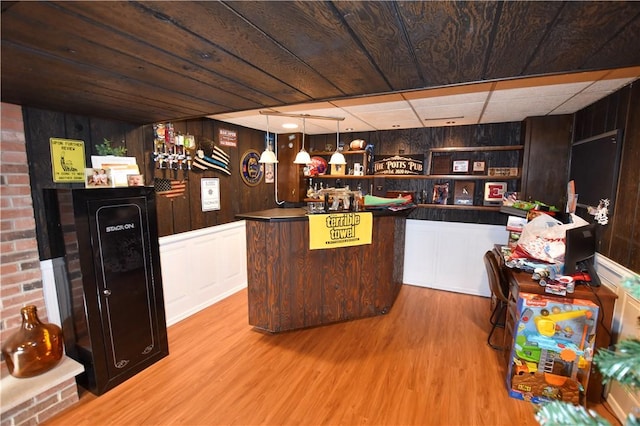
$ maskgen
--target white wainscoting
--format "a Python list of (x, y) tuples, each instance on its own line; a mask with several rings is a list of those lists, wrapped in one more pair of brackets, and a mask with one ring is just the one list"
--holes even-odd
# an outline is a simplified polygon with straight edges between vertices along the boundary
[(404, 273), (403, 282), (407, 284), (487, 297), (491, 294), (483, 258), (485, 252), (493, 248), (494, 244), (506, 244), (509, 235), (504, 226), (417, 220), (407, 220), (406, 233)]
[(162, 275), (167, 325), (171, 325), (247, 287), (246, 239), (245, 232), (245, 220), (159, 238)]
[[(627, 338), (640, 339), (640, 300), (634, 298), (622, 287), (621, 282), (624, 278), (632, 276), (633, 272), (605, 257), (597, 254), (596, 258), (598, 275), (603, 283), (613, 290), (618, 296), (613, 317), (612, 330), (615, 336), (616, 343)], [(608, 388), (607, 401), (618, 418), (625, 419), (630, 411), (635, 407), (640, 407), (640, 391), (630, 392), (614, 381)]]
[[(56, 277), (66, 277), (66, 269), (63, 256), (59, 258), (40, 261), (40, 266), (42, 274), (43, 290), (43, 294), (47, 316), (46, 317), (46, 322), (55, 324), (62, 327), (58, 296), (56, 289)], [(41, 315), (40, 319), (44, 319)]]

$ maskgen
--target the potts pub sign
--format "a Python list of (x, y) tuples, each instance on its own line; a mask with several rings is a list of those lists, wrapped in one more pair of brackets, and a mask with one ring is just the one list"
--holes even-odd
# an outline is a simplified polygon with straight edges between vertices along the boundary
[(412, 155), (375, 156), (374, 167), (374, 175), (422, 175), (424, 168), (424, 154), (410, 154)]

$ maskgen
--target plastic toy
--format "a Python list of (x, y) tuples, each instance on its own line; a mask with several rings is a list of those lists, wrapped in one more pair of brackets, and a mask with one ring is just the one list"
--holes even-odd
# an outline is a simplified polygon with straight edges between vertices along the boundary
[(536, 403), (557, 399), (578, 404), (584, 397), (593, 355), (598, 306), (589, 301), (561, 298), (523, 293), (518, 300), (518, 320), (514, 332), (514, 341), (507, 380), (510, 396)]

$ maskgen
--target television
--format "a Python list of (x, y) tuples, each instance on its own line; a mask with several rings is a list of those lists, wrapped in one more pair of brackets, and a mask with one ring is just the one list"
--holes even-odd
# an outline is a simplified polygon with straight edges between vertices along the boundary
[(567, 230), (566, 233), (565, 244), (564, 275), (570, 275), (580, 272), (587, 272), (591, 278), (590, 283), (591, 286), (600, 286), (601, 283), (594, 266), (597, 243), (596, 235), (597, 225), (594, 224), (587, 225)]

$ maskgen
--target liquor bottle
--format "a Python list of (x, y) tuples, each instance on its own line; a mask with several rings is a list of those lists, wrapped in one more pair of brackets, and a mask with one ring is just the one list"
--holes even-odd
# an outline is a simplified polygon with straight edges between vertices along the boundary
[(313, 198), (315, 191), (313, 185), (312, 179), (309, 179), (309, 185), (306, 194), (307, 198)]

